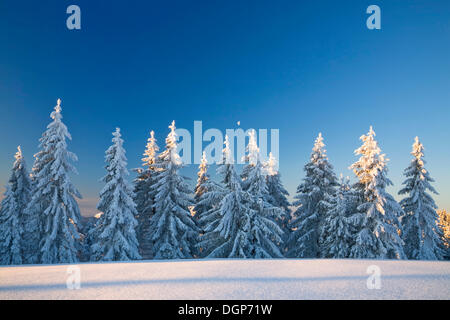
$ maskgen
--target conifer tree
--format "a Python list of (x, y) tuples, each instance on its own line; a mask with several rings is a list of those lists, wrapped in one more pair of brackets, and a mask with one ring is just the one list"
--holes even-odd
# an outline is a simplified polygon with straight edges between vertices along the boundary
[(132, 186), (125, 177), (128, 176), (127, 161), (119, 127), (113, 134), (112, 144), (105, 153), (106, 169), (107, 173), (102, 180), (106, 184), (100, 193), (100, 200), (96, 208), (103, 213), (93, 231), (96, 237), (95, 242), (91, 247), (92, 254), (91, 259), (98, 261), (121, 261), (141, 259), (138, 248), (138, 242), (136, 236), (135, 229), (137, 225), (136, 217), (136, 206), (133, 200), (133, 191)]
[(0, 265), (8, 265), (13, 264), (17, 265), (23, 263), (22, 254), (21, 237), (22, 239), (23, 229), (19, 220), (19, 208), (16, 200), (16, 196), (12, 190), (10, 185), (7, 185), (2, 202), (2, 206), (0, 210)]
[(29, 199), (24, 209), (23, 214), (23, 233), (22, 237), (23, 251), (23, 257), (24, 263), (31, 264), (36, 264), (40, 262), (40, 246), (42, 222), (42, 218), (41, 211), (38, 209), (36, 204), (32, 205), (33, 201), (33, 196), (35, 192), (35, 189), (37, 182), (34, 178), (35, 176), (34, 171), (36, 167), (34, 166), (31, 172), (28, 176), (29, 180), (29, 187), (30, 191), (29, 195)]
[(154, 136), (154, 131), (151, 131), (146, 147), (142, 161), (143, 163), (143, 168), (137, 169), (138, 175), (134, 182), (135, 199), (138, 222), (137, 235), (141, 254), (144, 259), (150, 259), (152, 256), (151, 235), (149, 230), (151, 217), (154, 215), (154, 202), (155, 192), (154, 188), (156, 171), (158, 170), (156, 162), (157, 162), (157, 153), (159, 149)]
[(205, 226), (201, 223), (204, 213), (212, 209), (217, 207), (224, 194), (224, 191), (221, 185), (212, 180), (208, 172), (208, 165), (205, 152), (203, 152), (202, 158), (201, 162), (199, 166), (198, 177), (196, 186), (194, 190), (194, 198), (195, 204), (194, 211), (195, 213), (194, 218), (197, 220), (200, 227), (202, 228)]
[(287, 241), (291, 231), (289, 227), (289, 223), (291, 218), (290, 209), (290, 204), (287, 198), (289, 195), (288, 191), (285, 189), (281, 181), (281, 176), (278, 169), (277, 161), (270, 151), (269, 158), (265, 164), (264, 167), (266, 171), (266, 181), (268, 192), (269, 197), (268, 199), (269, 203), (275, 207), (281, 208), (282, 210), (281, 218), (276, 220), (280, 226), (284, 234), (283, 241)]
[(410, 165), (405, 169), (404, 174), (406, 179), (403, 183), (404, 187), (399, 192), (400, 195), (407, 195), (400, 203), (405, 213), (401, 218), (403, 230), (402, 237), (405, 243), (404, 248), (405, 253), (409, 259), (426, 260), (433, 260), (442, 259), (443, 254), (442, 239), (441, 231), (438, 225), (439, 218), (436, 211), (437, 207), (432, 197), (427, 191), (438, 194), (431, 184), (434, 181), (425, 167), (424, 152), (423, 154), (424, 147), (416, 136), (412, 151), (413, 158)]
[(46, 264), (57, 263), (72, 263), (78, 261), (78, 242), (80, 237), (76, 226), (81, 217), (78, 205), (74, 197), (81, 198), (80, 194), (71, 181), (69, 174), (77, 172), (70, 162), (77, 160), (76, 154), (68, 151), (66, 139), (71, 140), (71, 136), (62, 120), (60, 100), (58, 98), (57, 105), (51, 115), (52, 121), (47, 127), (40, 140), (40, 150), (35, 156), (35, 162), (32, 175), (34, 192), (26, 212), (31, 216), (38, 215), (40, 224), (39, 261)]
[(197, 186), (196, 184), (194, 197), (195, 203), (194, 211), (195, 213), (194, 218), (197, 222), (197, 224), (201, 230), (199, 236), (197, 245), (195, 247), (197, 256), (205, 256), (207, 248), (202, 246), (202, 240), (206, 238), (205, 231), (211, 222), (215, 221), (217, 218), (217, 210), (223, 197), (225, 196), (226, 192), (222, 185), (214, 181), (209, 177), (207, 163), (205, 153), (203, 153), (202, 160), (199, 168)]
[(350, 255), (350, 251), (355, 243), (356, 232), (358, 231), (358, 227), (362, 221), (363, 215), (358, 212), (356, 206), (356, 196), (353, 190), (350, 186), (348, 176), (345, 180), (341, 175), (341, 180), (340, 185), (335, 195), (327, 195), (323, 203), (327, 209), (322, 227), (320, 231), (319, 248), (320, 246), (320, 256), (323, 258), (348, 258)]
[(283, 231), (275, 221), (280, 220), (284, 213), (283, 209), (275, 206), (269, 202), (273, 199), (269, 194), (267, 186), (266, 177), (261, 160), (260, 153), (256, 140), (256, 133), (254, 129), (249, 132), (249, 143), (247, 147), (247, 151), (246, 162), (249, 162), (244, 168), (242, 174), (242, 189), (248, 193), (250, 197), (249, 205), (250, 209), (251, 227), (249, 239), (252, 247), (251, 256), (256, 258), (284, 257), (280, 250), (283, 246)]
[(296, 201), (292, 204), (299, 207), (293, 214), (293, 219), (290, 226), (296, 231), (292, 232), (288, 241), (288, 256), (302, 258), (316, 258), (320, 256), (319, 240), (320, 232), (327, 211), (327, 207), (323, 201), (334, 196), (338, 182), (332, 166), (329, 162), (327, 157), (322, 135), (319, 133), (311, 153), (310, 160), (304, 167), (305, 177), (302, 182), (297, 188)]
[(181, 176), (179, 172), (183, 165), (180, 157), (177, 151), (177, 136), (175, 130), (175, 121), (169, 126), (170, 132), (166, 139), (166, 145), (165, 149), (158, 157), (158, 171), (155, 177), (156, 181), (154, 185), (155, 191), (155, 204), (154, 202), (155, 214), (151, 217), (150, 232), (152, 243), (153, 259), (173, 259), (192, 258), (196, 240), (199, 231), (189, 211), (189, 207), (194, 205), (190, 193), (190, 189), (185, 177)]
[(223, 197), (218, 205), (206, 213), (202, 219), (206, 222), (205, 233), (201, 240), (200, 245), (205, 248), (204, 256), (211, 258), (260, 258), (283, 257), (277, 245), (282, 244), (282, 231), (273, 219), (281, 215), (281, 209), (274, 207), (267, 202), (268, 192), (267, 194), (266, 178), (263, 172), (255, 137), (254, 132), (250, 134), (249, 146), (247, 148), (248, 154), (245, 160), (250, 163), (244, 170), (242, 175), (246, 181), (241, 182), (236, 172), (228, 136), (226, 136), (223, 152), (223, 163), (218, 166), (218, 174), (222, 176), (223, 190), (210, 192)]
[(202, 214), (208, 208), (204, 208), (204, 206), (199, 204), (201, 198), (203, 194), (207, 193), (206, 184), (210, 179), (209, 175), (207, 171), (208, 170), (208, 166), (205, 152), (203, 152), (201, 161), (199, 166), (199, 170), (197, 174), (197, 183), (194, 190), (194, 200), (196, 204), (194, 210), (196, 220), (200, 219)]
[(229, 139), (227, 135), (225, 138), (225, 146), (222, 152), (223, 156), (223, 160), (217, 169), (218, 174), (222, 177), (223, 188), (221, 193), (215, 190), (206, 192), (202, 198), (209, 197), (216, 199), (221, 199), (217, 206), (205, 213), (200, 221), (201, 225), (205, 225), (204, 232), (199, 245), (203, 249), (202, 256), (209, 258), (252, 258), (250, 238), (251, 222), (251, 211), (249, 207), (250, 198), (248, 193), (242, 190), (241, 182), (236, 172), (233, 157), (231, 153)]
[(14, 165), (14, 181), (13, 186), (17, 185), (16, 193), (18, 198), (18, 202), (20, 214), (20, 219), (23, 230), (22, 239), (22, 251), (23, 263), (38, 263), (36, 252), (38, 251), (39, 239), (39, 216), (27, 210), (29, 202), (31, 201), (33, 193), (33, 187), (29, 172), (26, 167), (25, 159), (23, 157), (22, 152), (19, 146), (16, 155), (16, 161)]
[(27, 263), (27, 257), (35, 252), (29, 252), (33, 247), (27, 242), (30, 238), (25, 236), (26, 230), (32, 229), (26, 224), (31, 223), (37, 224), (37, 221), (28, 219), (26, 212), (26, 208), (31, 198), (31, 182), (29, 176), (20, 146), (15, 155), (15, 161), (13, 165), (12, 173), (7, 186), (0, 212), (0, 264), (16, 264)]
[(437, 211), (439, 218), (439, 227), (441, 231), (444, 250), (444, 259), (449, 260), (450, 258), (450, 213), (443, 209)]
[(362, 146), (355, 150), (355, 154), (362, 157), (350, 167), (354, 172), (358, 179), (358, 181), (354, 186), (358, 198), (357, 203), (357, 210), (364, 214), (364, 218), (357, 234), (355, 245), (352, 247), (350, 257), (354, 258), (377, 259), (401, 259), (406, 258), (403, 249), (403, 242), (399, 236), (400, 230), (399, 218), (403, 212), (400, 206), (386, 190), (386, 187), (393, 184), (387, 177), (387, 168), (386, 164), (388, 160), (381, 151), (375, 138), (375, 133), (371, 126), (368, 134), (360, 137), (363, 142)]

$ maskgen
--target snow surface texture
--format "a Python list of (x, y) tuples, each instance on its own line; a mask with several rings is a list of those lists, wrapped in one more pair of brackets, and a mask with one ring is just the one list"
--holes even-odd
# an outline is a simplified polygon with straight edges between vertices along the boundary
[[(81, 289), (67, 289), (68, 265), (0, 267), (0, 300), (9, 299), (450, 299), (450, 262), (440, 261), (343, 260), (274, 260), (249, 260), (226, 259), (222, 260), (192, 260), (101, 263), (80, 263)], [(379, 266), (381, 273), (381, 289), (367, 289), (367, 279), (371, 276), (367, 272), (367, 268), (373, 265)]]

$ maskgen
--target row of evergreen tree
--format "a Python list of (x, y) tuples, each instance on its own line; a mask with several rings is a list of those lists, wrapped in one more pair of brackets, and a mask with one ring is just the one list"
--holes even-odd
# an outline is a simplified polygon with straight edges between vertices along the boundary
[(354, 152), (361, 157), (351, 166), (358, 180), (352, 186), (348, 179), (337, 178), (328, 159), (321, 134), (316, 139), (310, 160), (304, 167), (305, 177), (298, 187), (294, 203), (290, 204), (287, 191), (282, 185), (275, 158), (270, 153), (268, 161), (262, 161), (254, 132), (250, 132), (246, 155), (246, 164), (239, 176), (227, 136), (225, 140), (222, 163), (218, 165), (217, 172), (221, 179), (220, 183), (210, 179), (205, 154), (199, 167), (197, 183), (193, 195), (186, 178), (179, 173), (183, 165), (177, 150), (177, 138), (174, 121), (169, 127), (170, 131), (165, 142), (165, 149), (160, 154), (153, 131), (148, 141), (143, 159), (143, 167), (137, 170), (137, 177), (132, 183), (128, 182), (127, 160), (119, 128), (113, 134), (112, 144), (105, 152), (106, 173), (97, 208), (103, 213), (91, 228), (81, 227), (81, 216), (76, 199), (82, 197), (72, 183), (69, 175), (76, 170), (71, 164), (77, 157), (67, 150), (66, 140), (72, 138), (62, 120), (60, 99), (51, 115), (52, 121), (42, 136), (31, 174), (27, 172), (26, 166), (19, 146), (0, 211), (0, 264), (45, 263), (73, 263), (80, 260), (111, 261), (146, 259), (219, 258), (362, 258), (385, 259), (442, 259), (445, 254), (442, 231), (439, 227), (435, 204), (429, 193), (437, 193), (430, 183), (434, 181), (424, 167), (423, 148), (417, 137), (413, 145), (413, 159), (404, 173), (406, 177), (403, 188), (399, 193), (405, 197), (399, 204), (385, 189), (393, 183), (387, 178), (387, 159), (378, 146), (373, 129), (361, 137), (363, 145)]

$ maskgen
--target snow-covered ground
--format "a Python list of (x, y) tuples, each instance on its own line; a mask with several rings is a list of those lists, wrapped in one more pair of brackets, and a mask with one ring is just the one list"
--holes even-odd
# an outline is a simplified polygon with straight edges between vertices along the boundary
[[(221, 260), (144, 261), (129, 263), (79, 263), (81, 289), (73, 290), (67, 289), (68, 265), (0, 267), (0, 299), (450, 299), (450, 262), (400, 261), (356, 260)], [(378, 266), (381, 273), (381, 289), (368, 289), (367, 280), (370, 275), (367, 271), (372, 264)]]

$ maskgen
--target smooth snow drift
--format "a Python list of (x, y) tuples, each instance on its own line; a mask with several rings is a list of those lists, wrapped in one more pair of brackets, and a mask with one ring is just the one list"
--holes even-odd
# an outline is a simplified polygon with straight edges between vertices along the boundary
[[(68, 265), (59, 265), (0, 267), (0, 299), (450, 299), (450, 262), (424, 261), (336, 260), (243, 260), (229, 259), (219, 260), (142, 261), (127, 263), (78, 263), (80, 269), (81, 289), (67, 289)], [(381, 289), (367, 289), (367, 279), (372, 275), (367, 273), (367, 268), (372, 265), (379, 266), (381, 273)]]

